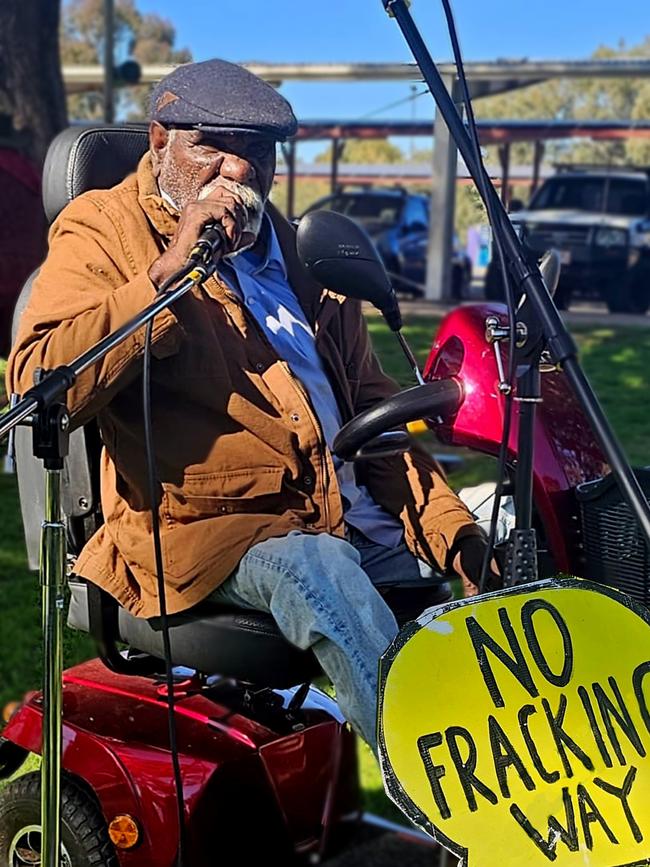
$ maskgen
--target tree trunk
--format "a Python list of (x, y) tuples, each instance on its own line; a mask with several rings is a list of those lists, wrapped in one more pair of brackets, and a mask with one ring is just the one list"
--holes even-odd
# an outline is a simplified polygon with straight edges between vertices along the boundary
[(28, 134), (27, 153), (41, 166), (49, 144), (55, 135), (67, 125), (66, 103), (59, 52), (59, 32), (60, 0), (0, 0), (0, 102), (4, 102), (4, 111), (12, 115), (14, 128)]

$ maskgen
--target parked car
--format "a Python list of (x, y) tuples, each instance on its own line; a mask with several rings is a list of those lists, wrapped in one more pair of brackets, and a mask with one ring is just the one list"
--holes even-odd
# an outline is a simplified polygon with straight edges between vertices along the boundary
[[(567, 307), (573, 297), (588, 297), (605, 301), (610, 311), (645, 313), (650, 305), (650, 170), (569, 165), (558, 167), (558, 173), (544, 182), (525, 210), (520, 202), (510, 203), (511, 220), (531, 254), (539, 259), (550, 247), (560, 251), (562, 270), (555, 301), (560, 308)], [(503, 299), (503, 284), (497, 257), (493, 256), (486, 275), (485, 296), (492, 300)]]
[[(429, 227), (429, 199), (426, 195), (412, 193), (399, 189), (365, 189), (342, 192), (321, 198), (308, 207), (304, 213), (321, 209), (333, 210), (343, 214), (358, 222), (368, 233), (373, 240), (393, 281), (396, 290), (415, 297), (424, 295)], [(472, 274), (471, 261), (455, 237), (452, 264), (452, 294), (455, 299), (460, 299), (467, 294)]]

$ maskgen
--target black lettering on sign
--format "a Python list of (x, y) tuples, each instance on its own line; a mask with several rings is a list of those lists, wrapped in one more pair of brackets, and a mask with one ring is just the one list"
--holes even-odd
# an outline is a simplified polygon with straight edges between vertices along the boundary
[(567, 787), (563, 787), (562, 792), (566, 826), (563, 826), (552, 814), (548, 819), (548, 835), (546, 840), (532, 824), (516, 803), (510, 806), (510, 812), (529, 837), (546, 857), (551, 861), (555, 861), (557, 857), (557, 846), (560, 841), (566, 846), (570, 852), (577, 852), (579, 848), (578, 833), (575, 818), (575, 813), (572, 798)]
[(537, 713), (537, 709), (531, 704), (522, 706), (518, 714), (518, 719), (521, 732), (534, 765), (542, 780), (548, 783), (556, 783), (560, 778), (560, 771), (548, 772), (542, 761), (533, 738), (530, 732), (528, 721), (529, 717)]
[[(522, 626), (535, 663), (546, 680), (557, 687), (563, 687), (568, 684), (572, 676), (574, 659), (572, 642), (568, 628), (560, 613), (554, 606), (542, 599), (534, 599), (529, 601), (522, 607), (521, 616)], [(532, 617), (539, 611), (545, 611), (550, 615), (559, 632), (563, 642), (564, 658), (561, 672), (557, 674), (553, 672), (542, 650)]]
[(505, 732), (495, 718), (491, 714), (488, 718), (489, 733), (496, 775), (503, 797), (510, 798), (510, 793), (507, 776), (508, 768), (513, 767), (517, 772), (525, 787), (530, 791), (535, 791), (535, 785), (523, 762)]
[(451, 816), (451, 811), (441, 786), (440, 779), (445, 776), (446, 771), (443, 765), (434, 765), (430, 750), (441, 745), (443, 741), (441, 732), (437, 732), (419, 737), (417, 742), (419, 753), (423, 762), (425, 769), (431, 788), (434, 799), (443, 819), (449, 819)]
[(586, 713), (595, 741), (606, 767), (613, 768), (613, 762), (610, 755), (597, 722), (590, 695), (585, 687), (581, 685), (578, 688), (578, 693)]
[(594, 778), (594, 783), (606, 792), (615, 796), (620, 800), (627, 820), (633, 835), (635, 841), (639, 843), (643, 841), (643, 835), (639, 827), (631, 810), (628, 800), (637, 772), (637, 768), (633, 766), (629, 768), (621, 788), (619, 788), (599, 778)]
[(590, 851), (593, 849), (593, 838), (591, 830), (591, 825), (596, 822), (600, 824), (611, 843), (618, 845), (618, 841), (594, 802), (584, 785), (579, 784), (577, 790), (577, 795), (583, 831), (587, 847)]
[(573, 771), (566, 753), (565, 747), (569, 749), (582, 763), (588, 770), (593, 771), (594, 765), (591, 759), (563, 728), (564, 719), (567, 706), (567, 697), (561, 693), (557, 714), (553, 714), (547, 699), (543, 698), (542, 703), (556, 746), (564, 767), (565, 773), (568, 778), (573, 777)]
[(627, 763), (621, 748), (613, 723), (612, 718), (616, 720), (621, 730), (627, 737), (633, 747), (641, 757), (646, 757), (646, 751), (637, 732), (621, 693), (616, 680), (610, 676), (608, 681), (618, 704), (618, 709), (606, 694), (602, 686), (598, 682), (591, 685), (606, 729), (614, 750), (622, 766)]
[(467, 618), (466, 625), (482, 675), (492, 700), (496, 707), (505, 707), (505, 702), (498, 686), (487, 653), (488, 649), (511, 673), (531, 696), (536, 698), (539, 694), (511, 623), (507, 609), (499, 608), (499, 616), (502, 627), (509, 646), (511, 655), (491, 636), (481, 627), (473, 616)]
[(650, 660), (638, 666), (633, 675), (633, 684), (635, 695), (639, 704), (640, 711), (648, 732), (650, 732), (650, 709), (648, 706), (648, 702), (643, 690), (643, 683), (646, 675), (650, 674)]
[[(475, 775), (477, 760), (477, 752), (475, 743), (470, 733), (465, 728), (458, 726), (453, 726), (446, 729), (445, 734), (447, 745), (459, 779), (464, 791), (470, 811), (475, 812), (478, 808), (474, 790), (495, 806), (498, 802), (498, 796)], [(461, 758), (458, 739), (464, 740), (468, 748), (468, 755), (466, 759)]]

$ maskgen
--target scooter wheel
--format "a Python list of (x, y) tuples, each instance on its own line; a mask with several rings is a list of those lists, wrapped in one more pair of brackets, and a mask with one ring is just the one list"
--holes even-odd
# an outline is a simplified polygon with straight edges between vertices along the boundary
[[(40, 791), (40, 774), (28, 773), (11, 782), (0, 791), (0, 864), (10, 867), (39, 867), (41, 862)], [(61, 867), (118, 867), (118, 861), (113, 847), (109, 839), (106, 825), (97, 805), (90, 796), (69, 780), (63, 780), (61, 791), (61, 844)]]

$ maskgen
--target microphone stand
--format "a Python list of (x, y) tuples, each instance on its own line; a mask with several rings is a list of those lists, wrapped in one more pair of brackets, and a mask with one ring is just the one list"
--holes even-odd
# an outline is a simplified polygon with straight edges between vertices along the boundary
[[(650, 544), (650, 507), (592, 388), (577, 359), (577, 348), (549, 294), (536, 264), (529, 261), (504, 207), (480, 159), (476, 157), (468, 131), (413, 20), (406, 0), (381, 0), (386, 12), (396, 20), (471, 175), (479, 191), (484, 190), (491, 211), (496, 217), (492, 228), (500, 243), (510, 270), (518, 288), (527, 298), (517, 313), (526, 330), (524, 364), (529, 369), (518, 380), (517, 400), (524, 409), (520, 414), (516, 502), (517, 522), (509, 540), (504, 580), (509, 584), (526, 583), (536, 578), (536, 549), (535, 532), (532, 528), (532, 460), (535, 405), (539, 400), (539, 378), (536, 373), (544, 344), (555, 362), (563, 369), (605, 455), (624, 498), (629, 505), (649, 546)], [(496, 335), (495, 343), (504, 337)]]
[(203, 283), (216, 269), (216, 254), (221, 238), (198, 241), (186, 266), (165, 283), (176, 288), (161, 292), (153, 303), (73, 361), (39, 377), (39, 382), (12, 408), (0, 420), (0, 441), (19, 424), (29, 424), (33, 429), (34, 455), (45, 462), (45, 513), (42, 527), (39, 575), (42, 592), (43, 669), (43, 709), (41, 787), (41, 864), (45, 867), (60, 867), (60, 791), (62, 736), (63, 608), (66, 574), (66, 530), (61, 504), (62, 471), (69, 444), (70, 418), (65, 401), (65, 395), (78, 376), (194, 287)]

